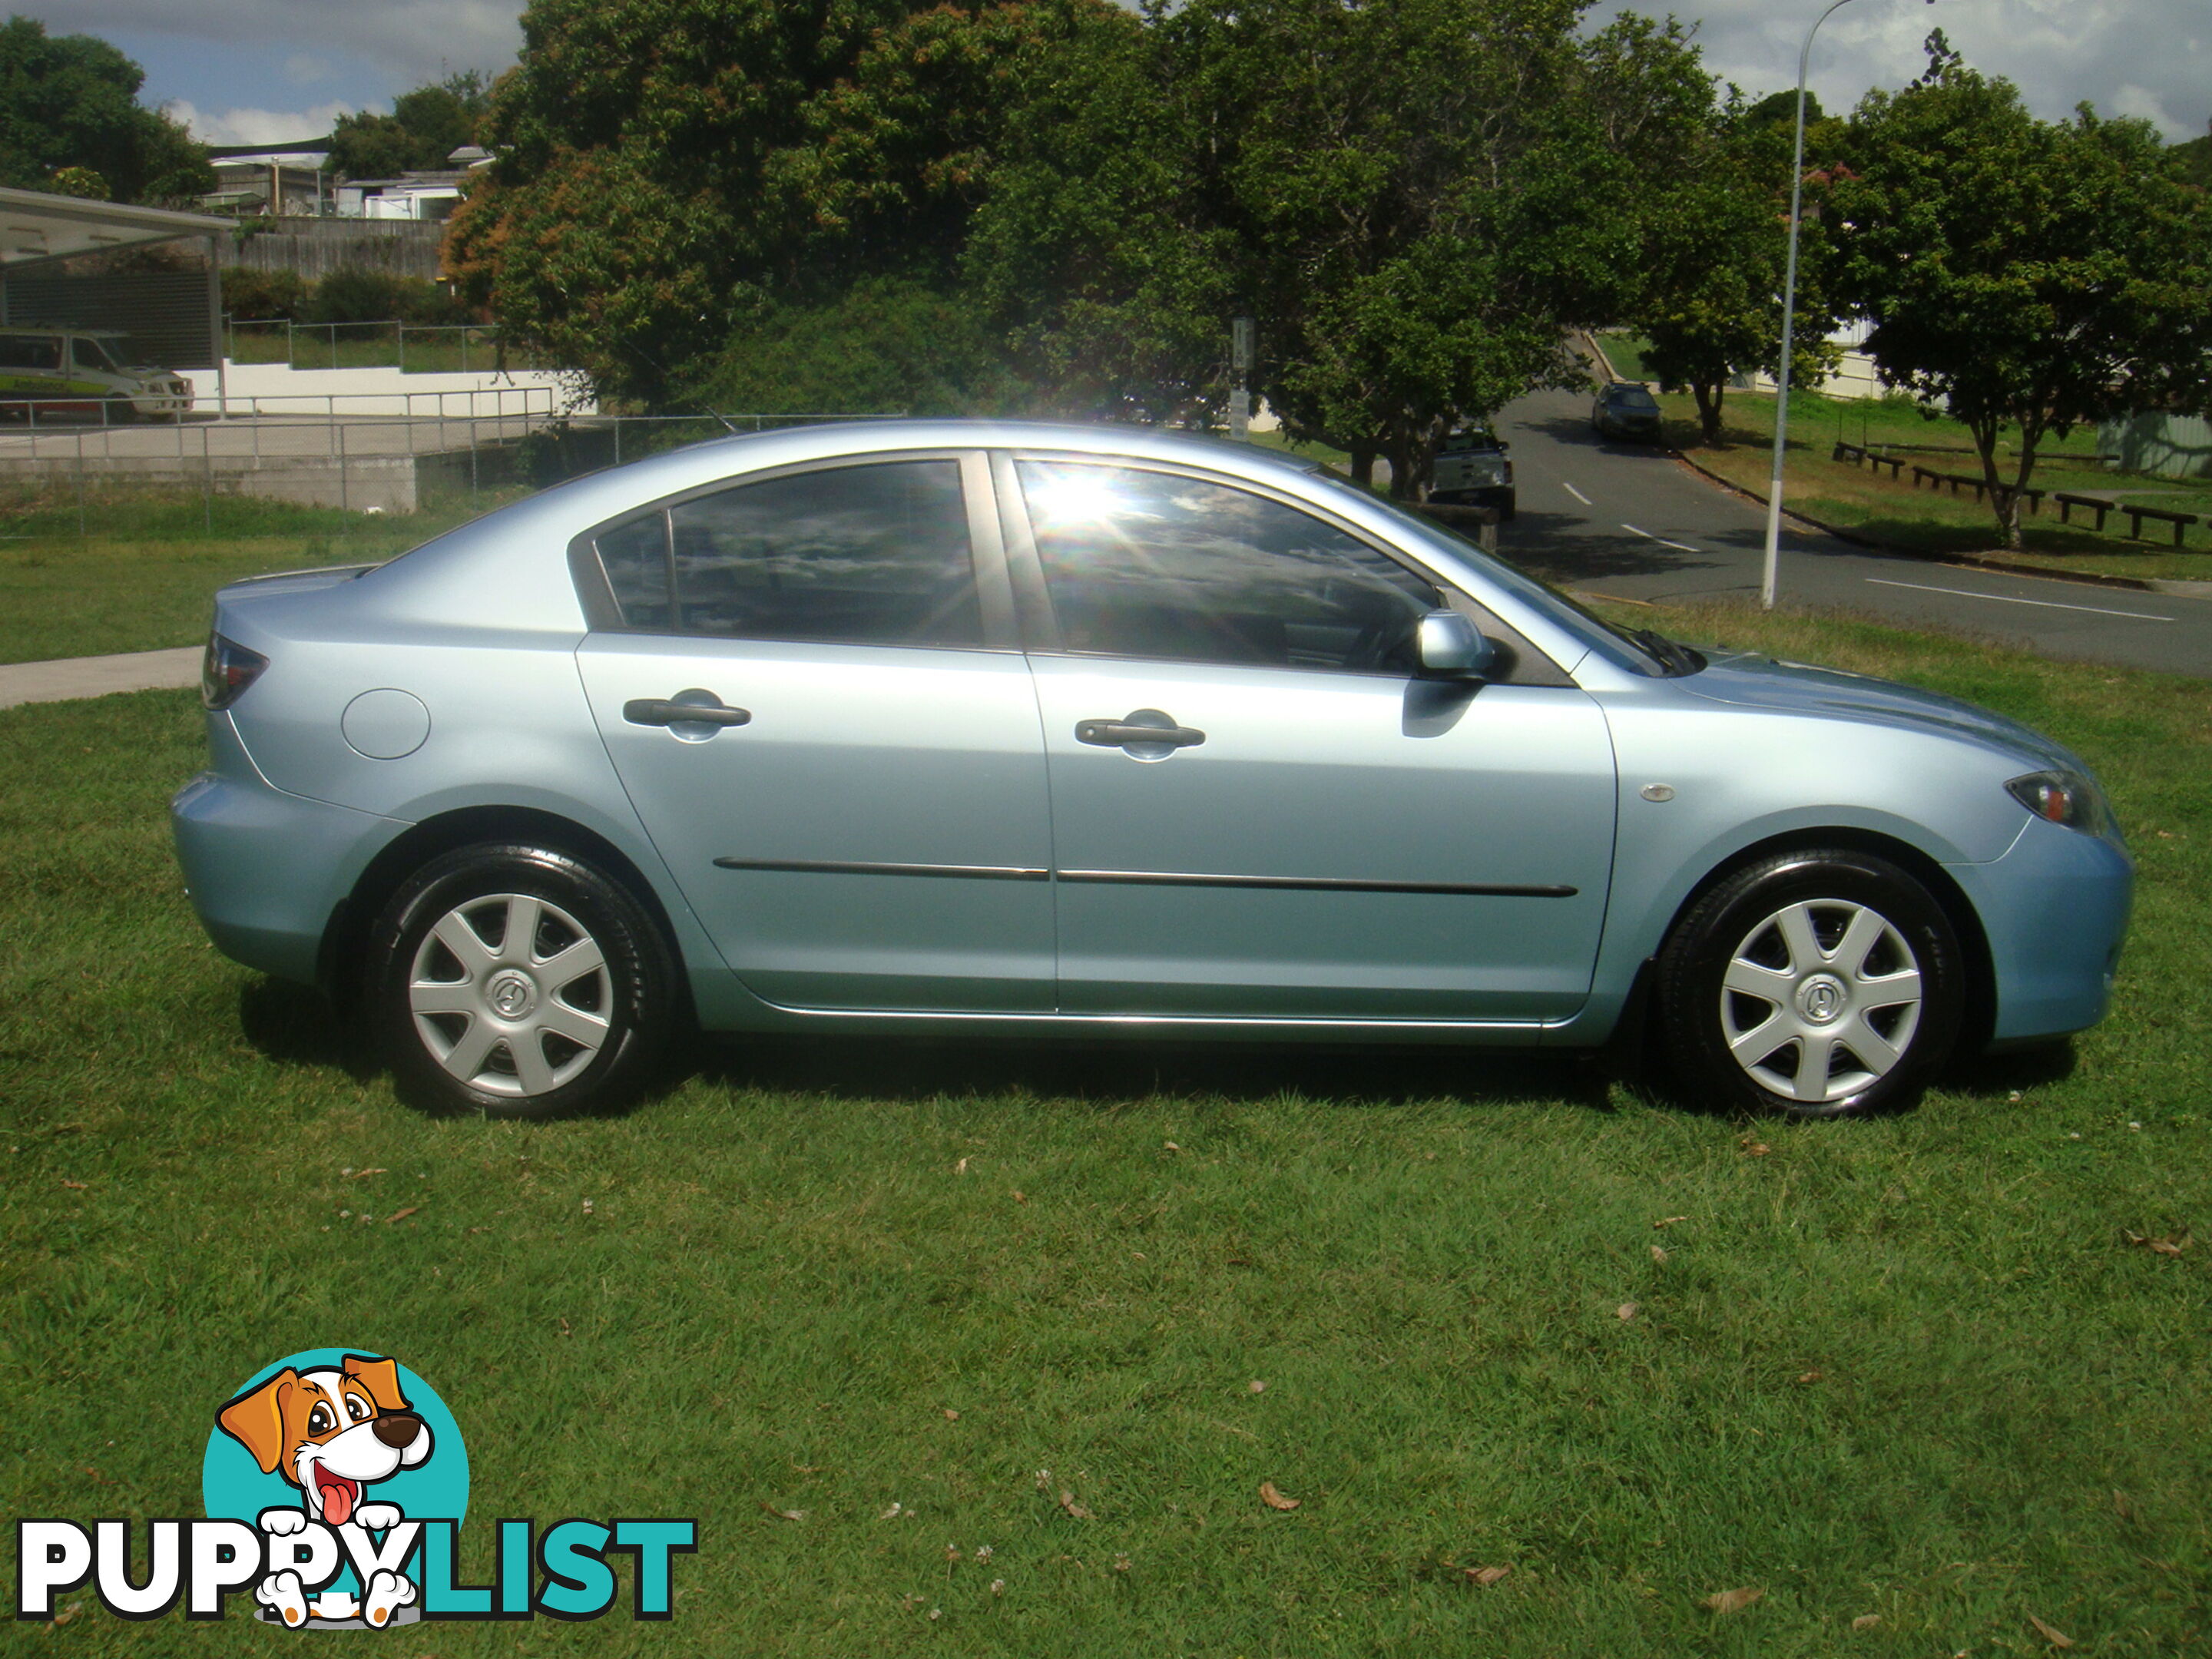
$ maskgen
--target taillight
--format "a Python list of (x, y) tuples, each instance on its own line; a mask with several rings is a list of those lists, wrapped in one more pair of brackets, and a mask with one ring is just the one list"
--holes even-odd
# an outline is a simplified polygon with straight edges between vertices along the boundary
[(212, 711), (228, 708), (241, 696), (269, 665), (269, 659), (217, 634), (211, 634), (204, 659), (201, 688), (203, 704)]

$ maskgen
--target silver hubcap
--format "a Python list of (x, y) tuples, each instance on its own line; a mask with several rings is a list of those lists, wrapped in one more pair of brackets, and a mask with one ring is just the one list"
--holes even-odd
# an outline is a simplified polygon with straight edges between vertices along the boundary
[(416, 1032), (431, 1054), (454, 1079), (483, 1092), (521, 1097), (544, 1094), (572, 1080), (591, 1064), (608, 1037), (613, 987), (600, 948), (573, 916), (548, 901), (530, 895), (497, 894), (471, 899), (447, 912), (428, 933), (415, 955), (407, 993)]
[(1899, 931), (1875, 910), (1845, 900), (1814, 900), (1778, 909), (1748, 933), (1735, 950), (1723, 976), (1719, 1004), (1723, 1033), (1731, 1054), (1753, 1080), (1774, 1094), (1809, 1104), (1832, 1102), (1860, 1092), (1896, 1067), (1909, 1048), (1919, 1018), (1923, 992), (1919, 965)]

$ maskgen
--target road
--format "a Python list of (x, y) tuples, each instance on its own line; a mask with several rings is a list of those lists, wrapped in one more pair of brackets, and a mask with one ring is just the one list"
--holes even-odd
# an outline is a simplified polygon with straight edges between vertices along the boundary
[[(1500, 551), (1577, 590), (1630, 599), (1689, 600), (1759, 594), (1763, 559), (1765, 510), (1651, 447), (1604, 441), (1589, 428), (1587, 396), (1542, 392), (1510, 404), (1496, 422), (1516, 465), (1517, 519), (1500, 527)], [(1905, 626), (1928, 627), (2023, 646), (2048, 656), (2212, 677), (2212, 599), (1983, 572), (1928, 561), (1886, 556), (1784, 523), (1779, 597), (1785, 606), (1844, 609)]]

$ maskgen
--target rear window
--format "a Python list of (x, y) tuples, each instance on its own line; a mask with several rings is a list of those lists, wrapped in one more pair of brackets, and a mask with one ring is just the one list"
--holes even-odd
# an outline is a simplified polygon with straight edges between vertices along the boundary
[(1648, 391), (1639, 386), (1615, 388), (1611, 399), (1620, 407), (1643, 410), (1656, 409), (1657, 405), (1655, 399)]

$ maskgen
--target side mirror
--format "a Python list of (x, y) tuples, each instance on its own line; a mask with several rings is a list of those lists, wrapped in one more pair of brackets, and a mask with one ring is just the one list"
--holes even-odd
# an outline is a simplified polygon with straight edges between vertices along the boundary
[(1421, 678), (1442, 679), (1479, 679), (1486, 677), (1496, 662), (1497, 647), (1468, 618), (1454, 611), (1441, 610), (1425, 614), (1418, 623), (1415, 656)]

